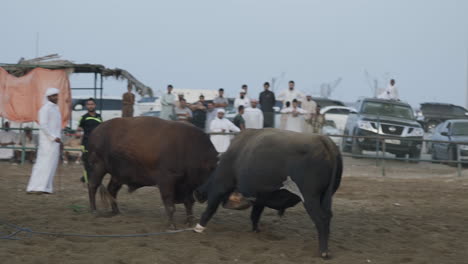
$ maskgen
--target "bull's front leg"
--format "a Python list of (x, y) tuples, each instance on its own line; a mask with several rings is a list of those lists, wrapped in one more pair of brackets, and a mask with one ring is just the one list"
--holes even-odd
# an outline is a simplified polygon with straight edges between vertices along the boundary
[(184, 201), (184, 205), (186, 210), (186, 215), (187, 217), (186, 224), (190, 226), (193, 226), (195, 218), (193, 212), (193, 208), (194, 202), (193, 198), (191, 199), (187, 199)]
[(216, 212), (220, 204), (223, 200), (225, 198), (230, 194), (228, 193), (219, 192), (215, 193), (210, 193), (208, 196), (208, 203), (207, 207), (201, 217), (200, 221), (193, 230), (198, 233), (202, 233), (206, 227), (207, 224)]

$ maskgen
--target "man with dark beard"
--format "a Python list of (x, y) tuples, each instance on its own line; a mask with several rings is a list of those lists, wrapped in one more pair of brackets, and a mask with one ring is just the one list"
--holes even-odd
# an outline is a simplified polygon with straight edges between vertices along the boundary
[(82, 157), (83, 163), (85, 167), (84, 175), (81, 177), (81, 181), (87, 183), (88, 159), (88, 148), (87, 146), (89, 137), (91, 133), (97, 126), (103, 122), (102, 118), (100, 114), (96, 113), (96, 103), (93, 98), (89, 98), (86, 102), (86, 108), (88, 112), (81, 117), (79, 124), (79, 129), (82, 129), (84, 132), (82, 140), (82, 150), (83, 154)]

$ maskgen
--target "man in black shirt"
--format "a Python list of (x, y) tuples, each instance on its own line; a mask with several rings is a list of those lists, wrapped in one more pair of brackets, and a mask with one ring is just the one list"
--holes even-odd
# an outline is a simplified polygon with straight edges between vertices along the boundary
[(275, 106), (276, 102), (275, 94), (269, 90), (270, 85), (267, 81), (264, 84), (264, 91), (260, 93), (259, 100), (264, 117), (264, 127), (274, 127), (274, 111), (273, 107)]
[(87, 172), (89, 171), (88, 162), (88, 143), (89, 137), (91, 133), (97, 126), (103, 122), (100, 114), (96, 113), (96, 103), (93, 98), (89, 98), (86, 102), (86, 109), (89, 111), (81, 117), (79, 124), (79, 129), (82, 129), (84, 132), (82, 140), (82, 149), (83, 153), (82, 157), (83, 163), (85, 167), (84, 175), (80, 180), (87, 183)]

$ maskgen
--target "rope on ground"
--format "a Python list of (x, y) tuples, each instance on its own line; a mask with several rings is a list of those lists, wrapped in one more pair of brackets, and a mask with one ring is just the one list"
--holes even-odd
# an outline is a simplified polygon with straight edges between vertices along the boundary
[(96, 238), (128, 238), (145, 237), (161, 235), (168, 234), (172, 234), (179, 233), (187, 231), (193, 231), (193, 229), (191, 228), (168, 231), (150, 233), (134, 234), (118, 234), (112, 235), (114, 234), (107, 235), (87, 234), (65, 233), (44, 232), (36, 231), (31, 230), (31, 229), (18, 226), (2, 220), (0, 220), (0, 225), (7, 226), (16, 230), (13, 233), (0, 237), (0, 240), (21, 240), (18, 236), (21, 233), (26, 233), (30, 235), (39, 235), (58, 236), (73, 237)]

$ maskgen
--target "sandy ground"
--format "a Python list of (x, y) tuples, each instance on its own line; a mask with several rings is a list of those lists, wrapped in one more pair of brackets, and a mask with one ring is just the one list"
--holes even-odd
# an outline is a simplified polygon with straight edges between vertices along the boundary
[[(266, 210), (261, 221), (262, 232), (258, 234), (250, 232), (249, 212), (220, 209), (203, 234), (197, 234), (190, 231), (143, 238), (89, 238), (18, 234), (19, 240), (0, 240), (0, 263), (177, 263), (390, 263), (468, 263), (468, 171), (464, 171), (463, 177), (456, 177), (456, 169), (443, 165), (421, 163), (387, 162), (387, 176), (382, 178), (380, 169), (373, 160), (358, 160), (346, 158), (344, 178), (341, 187), (335, 197), (330, 248), (334, 258), (325, 262), (317, 257), (317, 241), (315, 228), (301, 204), (287, 211), (283, 218), (279, 218), (274, 210)], [(0, 221), (6, 221), (38, 231), (89, 234), (128, 234), (166, 231), (166, 219), (157, 188), (143, 188), (129, 195), (124, 188), (118, 195), (122, 214), (114, 217), (97, 217), (88, 213), (87, 189), (78, 180), (82, 169), (78, 165), (60, 166), (55, 183), (57, 191), (54, 195), (27, 195), (24, 191), (32, 166), (16, 166), (0, 162)], [(185, 228), (183, 206), (178, 206), (177, 217), (178, 228)], [(0, 236), (12, 233), (13, 229), (0, 224)], [(202, 212), (204, 205), (196, 205), (196, 216)]]

